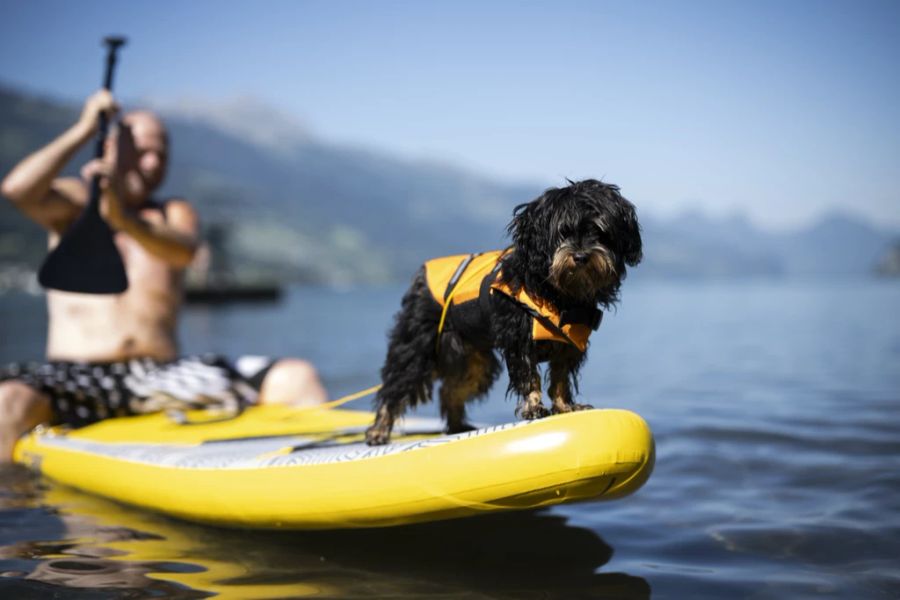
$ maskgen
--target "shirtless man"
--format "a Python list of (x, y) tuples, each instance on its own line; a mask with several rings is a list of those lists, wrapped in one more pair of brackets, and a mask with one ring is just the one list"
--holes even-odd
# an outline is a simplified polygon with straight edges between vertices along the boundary
[(21, 212), (47, 230), (51, 249), (87, 204), (91, 177), (100, 175), (102, 189), (101, 212), (113, 231), (128, 274), (129, 289), (121, 295), (89, 295), (47, 290), (49, 320), (47, 363), (0, 366), (0, 463), (9, 460), (17, 438), (42, 422), (63, 422), (80, 425), (111, 416), (148, 412), (164, 405), (165, 398), (201, 397), (221, 405), (259, 403), (319, 403), (327, 398), (313, 366), (303, 360), (257, 361), (251, 370), (235, 368), (219, 357), (178, 358), (176, 323), (181, 301), (184, 269), (190, 264), (198, 246), (198, 218), (188, 201), (176, 198), (160, 203), (151, 198), (166, 174), (168, 143), (165, 127), (151, 112), (139, 111), (128, 113), (107, 141), (104, 159), (90, 161), (82, 170), (82, 179), (57, 177), (76, 151), (96, 135), (101, 111), (111, 119), (119, 108), (110, 92), (101, 90), (89, 97), (78, 121), (60, 136), (19, 163), (4, 179), (0, 190)]

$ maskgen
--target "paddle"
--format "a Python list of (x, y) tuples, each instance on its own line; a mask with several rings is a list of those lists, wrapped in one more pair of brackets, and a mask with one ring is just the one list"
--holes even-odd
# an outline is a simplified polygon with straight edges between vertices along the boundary
[[(53, 251), (48, 255), (39, 272), (38, 279), (42, 287), (64, 291), (93, 294), (116, 294), (124, 292), (128, 287), (128, 280), (122, 259), (114, 242), (113, 232), (100, 213), (100, 177), (95, 175), (91, 182), (89, 202), (79, 217), (66, 233)], [(126, 42), (124, 37), (108, 37), (103, 40), (107, 50), (104, 83), (104, 89), (111, 90), (117, 50)], [(109, 124), (107, 115), (101, 112), (94, 156), (102, 159)]]

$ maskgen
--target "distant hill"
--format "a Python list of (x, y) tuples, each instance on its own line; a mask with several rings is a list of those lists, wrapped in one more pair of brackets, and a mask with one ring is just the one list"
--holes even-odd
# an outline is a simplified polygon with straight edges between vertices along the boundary
[(666, 221), (649, 218), (643, 220), (647, 261), (640, 266), (643, 274), (692, 277), (771, 276), (781, 277), (866, 276), (874, 273), (877, 265), (899, 235), (896, 231), (882, 230), (854, 215), (839, 213), (830, 213), (808, 227), (788, 232), (772, 233), (755, 228), (745, 217), (714, 218), (694, 211)]
[[(229, 263), (238, 270), (298, 281), (332, 283), (404, 280), (427, 257), (503, 246), (505, 226), (514, 206), (541, 193), (540, 184), (501, 184), (485, 176), (446, 165), (403, 160), (377, 151), (329, 144), (316, 138), (302, 125), (261, 105), (247, 100), (214, 106), (198, 103), (156, 107), (167, 120), (173, 142), (173, 161), (163, 195), (183, 195), (196, 203), (206, 224), (215, 225)], [(638, 268), (642, 276), (699, 277), (843, 275), (870, 274), (899, 233), (883, 231), (852, 215), (834, 214), (803, 230), (778, 234), (762, 231), (740, 216), (720, 220), (694, 212), (666, 221), (641, 212), (645, 244), (645, 262)], [(74, 121), (80, 108), (0, 86), (0, 173), (5, 174), (22, 156), (46, 143)], [(45, 251), (44, 237), (3, 201), (0, 205), (0, 263), (38, 264)], [(67, 171), (72, 174), (87, 158), (87, 148)]]
[(881, 276), (886, 277), (900, 277), (900, 240), (898, 240), (884, 253), (880, 259), (876, 268), (876, 272)]

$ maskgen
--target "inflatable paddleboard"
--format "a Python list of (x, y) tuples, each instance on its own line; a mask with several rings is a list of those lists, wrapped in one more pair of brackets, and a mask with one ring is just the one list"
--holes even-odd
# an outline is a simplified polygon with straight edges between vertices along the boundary
[(106, 420), (80, 429), (39, 428), (17, 443), (15, 460), (54, 480), (100, 496), (192, 521), (247, 528), (317, 529), (379, 527), (546, 506), (573, 501), (622, 498), (640, 488), (652, 472), (655, 445), (647, 424), (636, 414), (622, 410), (591, 410), (489, 427), (454, 435), (441, 434), (442, 423), (436, 419), (408, 418), (397, 422), (391, 444), (371, 448), (364, 443), (364, 430), (374, 421), (371, 412), (263, 406), (250, 408), (236, 418), (215, 422), (198, 422), (206, 417), (201, 411), (190, 415), (186, 424), (160, 414)]

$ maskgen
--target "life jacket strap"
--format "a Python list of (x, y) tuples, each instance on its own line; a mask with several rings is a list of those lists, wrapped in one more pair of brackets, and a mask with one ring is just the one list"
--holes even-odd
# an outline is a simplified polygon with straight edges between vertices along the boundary
[[(436, 341), (436, 353), (439, 349), (440, 345), (440, 339), (445, 325), (448, 312), (451, 305), (453, 296), (463, 279), (463, 276), (473, 260), (484, 253), (469, 254), (459, 265), (451, 278), (444, 295), (444, 304), (438, 326)], [(472, 272), (467, 279), (473, 278), (483, 272), (483, 268), (479, 268)], [(497, 265), (500, 264), (498, 259)], [(497, 270), (496, 266), (493, 270)]]
[(499, 293), (501, 297), (506, 299), (514, 304), (519, 308), (527, 313), (544, 327), (556, 335), (564, 339), (569, 343), (579, 349), (579, 346), (561, 327), (554, 323), (552, 319), (542, 314), (538, 311), (530, 306), (520, 301), (516, 298), (496, 288), (492, 288), (491, 291), (495, 291)]
[(448, 304), (462, 276), (468, 267), (475, 258), (481, 254), (477, 254), (471, 254), (461, 262), (449, 281), (444, 294), (445, 307)]
[(602, 321), (603, 315), (603, 311), (598, 308), (585, 306), (563, 310), (560, 315), (559, 327), (563, 327), (567, 324), (580, 324), (588, 326), (594, 331), (598, 329)]

